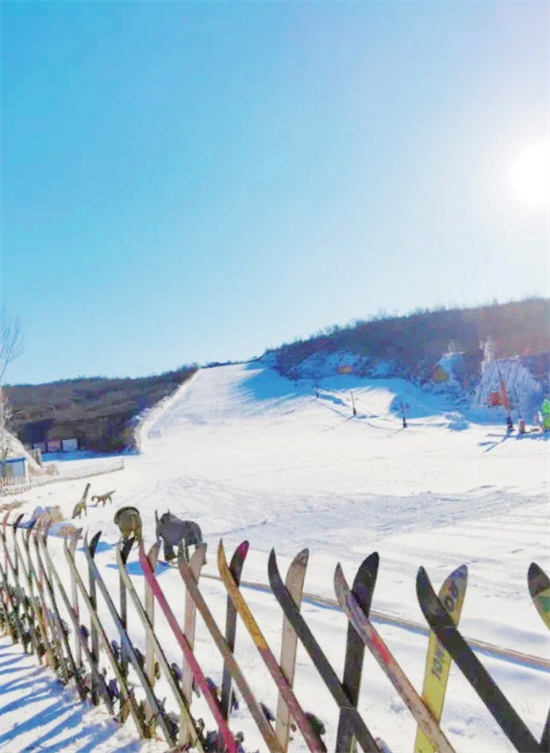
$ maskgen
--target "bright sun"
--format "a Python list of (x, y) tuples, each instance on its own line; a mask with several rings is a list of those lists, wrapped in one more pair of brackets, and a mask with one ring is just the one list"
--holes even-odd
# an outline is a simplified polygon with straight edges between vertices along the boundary
[(522, 153), (511, 168), (511, 175), (512, 185), (519, 198), (533, 207), (545, 207), (550, 205), (550, 143), (540, 143)]

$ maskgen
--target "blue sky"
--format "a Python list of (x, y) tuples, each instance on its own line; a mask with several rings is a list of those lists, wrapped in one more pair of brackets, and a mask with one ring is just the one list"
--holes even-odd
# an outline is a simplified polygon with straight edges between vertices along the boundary
[(540, 2), (294, 2), (42, 2), (1, 2), (1, 282), (3, 303), (22, 320), (27, 347), (5, 376), (9, 382), (38, 382), (81, 375), (140, 375), (164, 371), (188, 362), (250, 358), (293, 338), (384, 310), (404, 313), (420, 306), (463, 304), (549, 293), (548, 210), (527, 206), (510, 190), (509, 169), (522, 150), (549, 138), (548, 4)]

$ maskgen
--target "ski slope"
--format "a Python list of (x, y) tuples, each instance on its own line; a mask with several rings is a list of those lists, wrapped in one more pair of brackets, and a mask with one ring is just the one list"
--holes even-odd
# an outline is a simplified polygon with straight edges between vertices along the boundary
[[(113, 508), (90, 508), (83, 525), (91, 531), (104, 530), (96, 560), (115, 593), (118, 581), (114, 548), (119, 533), (112, 521), (116, 508), (135, 504), (141, 511), (146, 539), (153, 544), (155, 509), (198, 521), (210, 548), (206, 573), (216, 574), (216, 547), (222, 538), (228, 555), (245, 538), (252, 543), (243, 578), (267, 584), (267, 555), (274, 546), (283, 572), (299, 549), (310, 548), (306, 591), (333, 599), (332, 579), (336, 562), (341, 562), (349, 581), (365, 556), (377, 549), (382, 560), (372, 608), (391, 616), (424, 622), (414, 594), (417, 567), (424, 565), (437, 588), (453, 568), (464, 563), (469, 567), (469, 584), (460, 627), (466, 636), (550, 660), (550, 637), (530, 600), (526, 582), (527, 568), (533, 560), (550, 571), (549, 481), (548, 444), (546, 435), (506, 436), (504, 425), (476, 424), (437, 396), (398, 379), (363, 380), (347, 375), (319, 381), (317, 397), (312, 381), (294, 384), (260, 362), (202, 370), (151, 413), (140, 427), (141, 455), (127, 457), (124, 471), (92, 480), (91, 495), (116, 489)], [(509, 751), (511, 747), (461, 675), (453, 667), (442, 726), (458, 752)], [(416, 726), (384, 675), (367, 656), (360, 708), (374, 734), (382, 737), (396, 753), (412, 750)], [(481, 653), (480, 657), (536, 736), (540, 736), (550, 700), (550, 677), (547, 670)], [(299, 700), (326, 723), (328, 748), (333, 750), (337, 723), (336, 706), (321, 685), (306, 653), (299, 650), (296, 688)], [(307, 602), (302, 609), (317, 638), (337, 669), (342, 668), (346, 622), (340, 611)], [(427, 640), (416, 631), (379, 622), (378, 628), (417, 688), (421, 687)], [(276, 690), (253, 647), (239, 627), (236, 654), (254, 689), (270, 708), (276, 706)], [(271, 594), (249, 589), (244, 593), (277, 655), (281, 615)], [(35, 490), (25, 495), (29, 511), (36, 505), (59, 504), (69, 518), (85, 483), (80, 481)], [(219, 682), (221, 666), (200, 623), (196, 651), (212, 676)], [(203, 580), (207, 601), (223, 624), (225, 609), (224, 589), (216, 580)], [(182, 587), (178, 572), (166, 570), (159, 576), (178, 613), (183, 613)], [(264, 750), (241, 705), (234, 728), (245, 730), (247, 751)], [(173, 660), (181, 660), (168, 628), (159, 620), (159, 630)], [(51, 551), (60, 568), (66, 567), (59, 543), (52, 539)], [(134, 554), (129, 563), (139, 589), (144, 585)], [(398, 401), (406, 402), (409, 427), (402, 430)], [(15, 727), (8, 752), (24, 749)], [(307, 749), (298, 734), (291, 750)], [(350, 388), (358, 414), (352, 418)]]

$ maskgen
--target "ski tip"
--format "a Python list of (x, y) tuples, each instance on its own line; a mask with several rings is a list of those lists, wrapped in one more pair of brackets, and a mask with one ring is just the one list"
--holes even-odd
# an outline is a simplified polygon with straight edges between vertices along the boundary
[(102, 531), (98, 531), (92, 538), (89, 544), (89, 547), (92, 557), (94, 556), (102, 533)]
[(123, 540), (120, 545), (120, 553), (124, 564), (126, 563), (129, 556), (131, 550), (135, 542), (135, 537), (130, 537), (130, 538)]
[(250, 545), (248, 540), (245, 540), (238, 545), (233, 555), (232, 560), (236, 558), (245, 559), (248, 553)]
[(224, 548), (223, 539), (220, 539), (218, 547), (218, 556), (217, 554), (218, 564), (219, 568), (227, 568), (227, 561)]
[(536, 577), (536, 576), (540, 570), (540, 567), (535, 562), (531, 562), (531, 563), (528, 570), (528, 579), (531, 580)]
[(464, 587), (466, 586), (468, 577), (468, 568), (466, 564), (464, 564), (457, 568), (450, 574), (446, 580), (446, 582), (455, 581), (459, 581), (464, 582)]
[(425, 593), (427, 589), (431, 589), (431, 584), (427, 573), (424, 567), (420, 566), (417, 573), (416, 580), (416, 587), (417, 595), (420, 599), (420, 595)]
[(434, 616), (442, 613), (448, 618), (448, 614), (442, 606), (432, 585), (426, 570), (422, 567), (420, 567), (417, 574), (416, 583), (416, 589), (418, 601), (422, 611), (427, 619)]
[(22, 513), (18, 516), (17, 516), (13, 523), (13, 527), (18, 529), (20, 521), (22, 520), (25, 515), (25, 513)]
[(528, 571), (528, 585), (531, 598), (550, 587), (550, 579), (538, 564), (532, 561)]
[(277, 581), (281, 581), (280, 575), (277, 562), (275, 550), (276, 549), (272, 548), (269, 555), (268, 560), (268, 575), (270, 583)]
[(374, 590), (376, 585), (380, 559), (379, 554), (375, 551), (365, 559), (360, 566), (353, 580), (352, 592), (363, 610), (367, 613), (369, 612)]
[(380, 558), (378, 552), (373, 552), (362, 562), (355, 576), (354, 583), (364, 581), (368, 579), (371, 580), (376, 580), (380, 562)]
[(309, 548), (304, 548), (295, 556), (292, 562), (290, 567), (297, 566), (306, 567), (308, 563), (309, 557)]
[(337, 591), (343, 586), (348, 587), (341, 564), (338, 562), (335, 569), (334, 576), (334, 585)]

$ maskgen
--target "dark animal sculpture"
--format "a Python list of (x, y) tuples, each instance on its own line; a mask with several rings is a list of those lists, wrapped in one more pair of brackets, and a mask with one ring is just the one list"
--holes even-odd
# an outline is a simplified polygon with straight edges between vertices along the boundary
[(134, 535), (138, 541), (142, 539), (142, 522), (140, 514), (136, 507), (127, 506), (120, 509), (115, 513), (114, 522), (120, 529), (123, 541)]
[(192, 521), (188, 521), (182, 520), (168, 511), (159, 518), (156, 510), (155, 512), (156, 528), (156, 534), (157, 540), (162, 539), (164, 547), (164, 556), (167, 561), (173, 560), (176, 556), (174, 548), (183, 543), (184, 554), (186, 561), (189, 561), (189, 546), (194, 545), (196, 548), (204, 543), (201, 530), (198, 524)]

